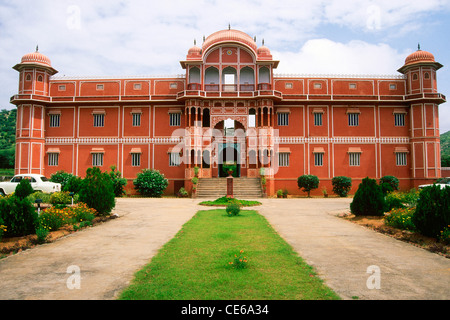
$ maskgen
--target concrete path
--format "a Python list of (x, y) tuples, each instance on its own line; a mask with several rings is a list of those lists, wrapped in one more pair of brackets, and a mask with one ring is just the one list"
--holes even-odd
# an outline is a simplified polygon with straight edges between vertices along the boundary
[(348, 209), (351, 199), (316, 199), (263, 199), (263, 206), (259, 208), (259, 212), (264, 215), (281, 236), (292, 246), (307, 263), (315, 268), (321, 278), (344, 299), (356, 297), (360, 299), (400, 299), (404, 300), (421, 299), (450, 299), (450, 259), (438, 255), (336, 217), (338, 213)]
[[(121, 217), (98, 226), (78, 232), (52, 243), (43, 245), (0, 260), (0, 299), (114, 299), (128, 284), (137, 270), (147, 263), (160, 248), (176, 234), (183, 224), (191, 218), (197, 210), (206, 208), (196, 205), (200, 200), (182, 199), (118, 199), (116, 211)], [(336, 217), (336, 213), (349, 208), (350, 199), (263, 199), (263, 206), (257, 208), (280, 234), (310, 265), (314, 266), (320, 277), (344, 299), (355, 297), (362, 299), (450, 299), (450, 260), (424, 250), (388, 237)], [(371, 279), (380, 280), (378, 289), (369, 289), (366, 282)], [(369, 266), (376, 266), (379, 273), (366, 273)], [(378, 281), (369, 281), (369, 286), (377, 287)], [(78, 269), (80, 277), (77, 281)], [(80, 289), (75, 288), (80, 283)]]
[[(197, 201), (190, 199), (166, 199), (122, 198), (117, 201), (115, 212), (119, 214), (120, 218), (70, 235), (53, 243), (45, 244), (0, 260), (0, 299), (63, 299), (67, 300), (114, 299), (133, 278), (135, 272), (148, 263), (153, 255), (180, 230), (181, 226), (190, 219), (198, 210)], [(79, 282), (75, 278), (78, 274), (82, 277)], [(80, 289), (75, 288), (80, 284)]]

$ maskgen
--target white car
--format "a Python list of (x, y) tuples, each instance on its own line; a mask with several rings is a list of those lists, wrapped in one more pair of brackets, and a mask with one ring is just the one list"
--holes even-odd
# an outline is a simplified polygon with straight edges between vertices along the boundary
[(437, 182), (433, 184), (419, 185), (418, 188), (421, 189), (422, 189), (426, 187), (435, 185), (440, 186), (441, 189), (444, 189), (446, 187), (450, 187), (450, 178), (442, 178), (437, 181)]
[(35, 191), (40, 191), (48, 193), (56, 192), (61, 191), (61, 183), (56, 183), (50, 182), (45, 176), (38, 174), (20, 174), (14, 176), (10, 181), (0, 182), (0, 195), (6, 195), (10, 194), (14, 192), (17, 186), (22, 179), (28, 179), (32, 187)]

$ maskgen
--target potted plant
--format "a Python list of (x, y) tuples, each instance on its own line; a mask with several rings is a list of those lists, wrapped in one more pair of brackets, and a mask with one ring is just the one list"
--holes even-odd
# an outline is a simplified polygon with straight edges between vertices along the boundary
[(283, 198), (287, 198), (288, 193), (287, 189), (285, 189), (282, 194), (283, 196)]
[(194, 173), (195, 177), (198, 177), (199, 172), (199, 168), (200, 167), (196, 166), (194, 168)]
[(323, 194), (326, 199), (328, 196), (327, 189), (324, 187), (322, 191)]
[(279, 189), (278, 191), (277, 189), (277, 198), (282, 198), (283, 196), (283, 190)]

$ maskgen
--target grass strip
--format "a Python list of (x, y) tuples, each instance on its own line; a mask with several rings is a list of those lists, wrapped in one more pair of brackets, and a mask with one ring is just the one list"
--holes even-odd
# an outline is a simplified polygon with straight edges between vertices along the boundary
[(241, 200), (234, 198), (229, 198), (225, 196), (212, 201), (204, 201), (199, 203), (200, 205), (211, 206), (226, 206), (230, 204), (238, 204), (243, 207), (256, 206), (261, 205), (261, 202), (257, 201), (245, 200)]
[[(134, 280), (121, 294), (119, 299), (128, 300), (300, 300), (321, 300), (338, 299), (340, 298), (319, 279), (314, 272), (273, 229), (264, 217), (255, 211), (243, 210), (239, 216), (229, 217), (223, 209), (200, 211), (188, 222), (182, 228), (172, 240), (165, 244), (149, 264), (135, 274)], [(243, 268), (237, 269), (234, 264), (229, 264), (241, 253), (248, 261)]]

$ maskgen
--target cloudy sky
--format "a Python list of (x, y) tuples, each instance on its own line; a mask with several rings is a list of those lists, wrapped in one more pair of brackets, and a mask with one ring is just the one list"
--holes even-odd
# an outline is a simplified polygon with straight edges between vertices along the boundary
[[(0, 0), (0, 109), (12, 109), (8, 99), (17, 91), (18, 74), (12, 68), (24, 54), (31, 52), (39, 45), (39, 50), (51, 59), (53, 67), (59, 71), (59, 76), (95, 76), (174, 75), (183, 73), (179, 61), (184, 59), (195, 38), (200, 45), (203, 37), (216, 31), (228, 28), (229, 23), (233, 29), (238, 29), (256, 37), (260, 46), (262, 38), (273, 53), (274, 58), (281, 61), (277, 73), (306, 74), (355, 74), (396, 75), (407, 55), (417, 50), (417, 43), (424, 50), (432, 52), (437, 60), (445, 66), (438, 73), (438, 90), (450, 98), (450, 0), (276, 0), (181, 1), (175, 0), (156, 1), (126, 0), (121, 1), (107, 0), (86, 1), (72, 0)], [(440, 124), (442, 133), (450, 130), (450, 104), (446, 103), (440, 106)]]

